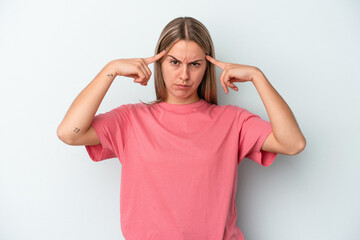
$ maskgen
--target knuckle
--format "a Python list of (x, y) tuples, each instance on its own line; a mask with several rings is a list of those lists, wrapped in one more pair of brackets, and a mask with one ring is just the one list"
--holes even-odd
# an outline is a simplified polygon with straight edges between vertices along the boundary
[(147, 59), (142, 59), (142, 62), (144, 66), (148, 66), (146, 65), (148, 64)]

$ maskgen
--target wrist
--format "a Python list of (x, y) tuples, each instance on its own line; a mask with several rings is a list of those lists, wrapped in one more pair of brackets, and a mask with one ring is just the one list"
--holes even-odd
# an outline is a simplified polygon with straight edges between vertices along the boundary
[(114, 78), (118, 75), (119, 75), (121, 74), (117, 72), (116, 69), (116, 62), (115, 64), (114, 60), (113, 60), (108, 63), (106, 65), (104, 69), (106, 73), (106, 75), (110, 77), (113, 76)]
[(255, 67), (254, 69), (253, 78), (252, 76), (252, 81), (255, 85), (256, 82), (262, 81), (266, 78), (265, 77), (263, 73), (259, 68)]

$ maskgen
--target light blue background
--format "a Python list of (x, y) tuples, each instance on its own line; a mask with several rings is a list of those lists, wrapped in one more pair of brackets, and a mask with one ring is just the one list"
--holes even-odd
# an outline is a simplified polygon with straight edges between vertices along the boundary
[[(105, 64), (114, 59), (152, 56), (161, 30), (172, 19), (179, 16), (192, 16), (204, 23), (212, 35), (218, 60), (256, 66), (263, 71), (270, 82), (290, 106), (307, 140), (305, 151), (295, 156), (279, 155), (271, 167), (262, 167), (247, 158), (240, 164), (237, 197), (238, 225), (243, 232), (246, 240), (297, 240), (360, 239), (360, 176), (359, 137), (360, 109), (359, 105), (360, 1), (261, 0), (249, 1), (87, 1), (4, 1), (0, 2), (0, 100), (1, 104), (0, 211), (0, 239), (9, 240), (35, 239), (40, 240), (123, 239), (120, 228), (120, 189), (121, 163), (116, 159), (93, 163), (82, 146), (68, 146), (57, 139), (56, 130), (75, 97), (92, 80)], [(154, 83), (152, 77), (147, 87), (136, 84), (129, 78), (117, 77), (101, 104), (98, 113), (108, 111), (122, 104), (155, 100)], [(225, 95), (218, 81), (219, 104), (236, 104), (269, 120), (264, 106), (254, 86), (250, 83), (237, 83), (239, 93), (229, 89), (230, 93)], [(217, 67), (218, 78), (221, 72)]]

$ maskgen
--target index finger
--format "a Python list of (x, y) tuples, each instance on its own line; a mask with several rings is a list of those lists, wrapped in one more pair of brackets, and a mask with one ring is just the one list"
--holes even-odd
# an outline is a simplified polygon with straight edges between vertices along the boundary
[(222, 69), (226, 68), (225, 67), (225, 63), (220, 61), (216, 60), (210, 56), (208, 55), (206, 55), (207, 60), (214, 64), (215, 65), (221, 68)]
[(157, 61), (163, 57), (166, 51), (167, 50), (164, 50), (162, 51), (156, 55), (152, 56), (153, 57), (144, 58), (144, 59), (146, 63), (146, 64), (150, 64)]

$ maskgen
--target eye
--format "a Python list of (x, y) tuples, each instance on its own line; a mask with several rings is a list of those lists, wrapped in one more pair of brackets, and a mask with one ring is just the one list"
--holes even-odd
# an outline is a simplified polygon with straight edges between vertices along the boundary
[(195, 62), (190, 64), (194, 65), (192, 66), (199, 66), (200, 64)]
[(174, 65), (177, 65), (178, 61), (176, 60), (174, 60), (170, 62)]

